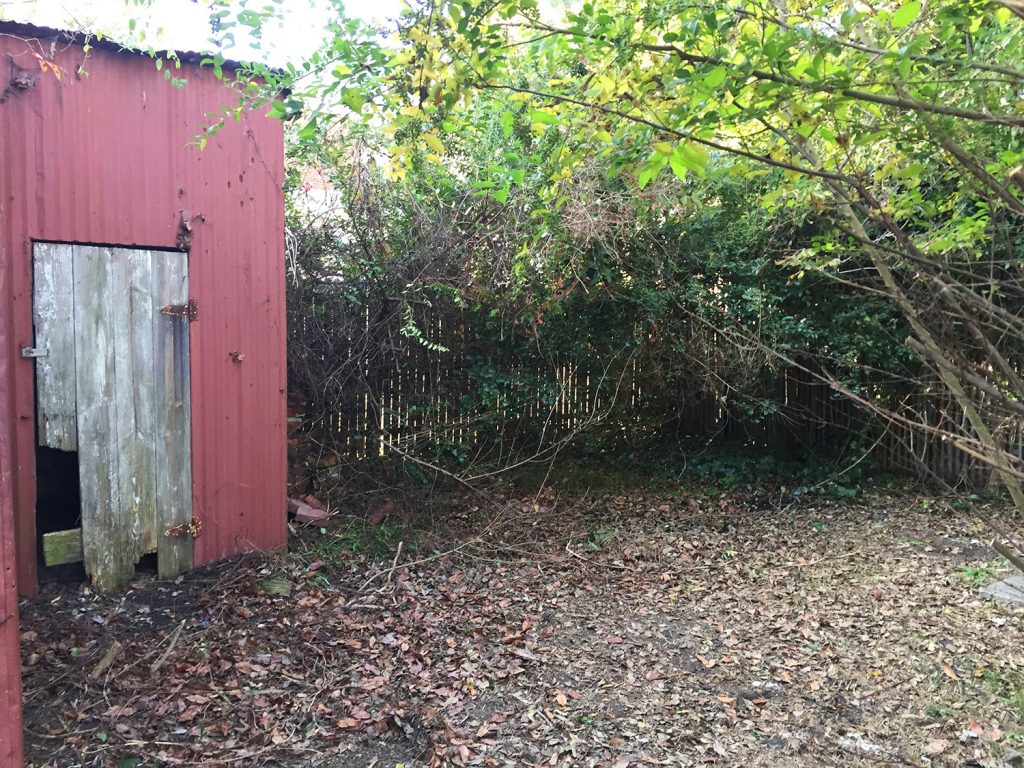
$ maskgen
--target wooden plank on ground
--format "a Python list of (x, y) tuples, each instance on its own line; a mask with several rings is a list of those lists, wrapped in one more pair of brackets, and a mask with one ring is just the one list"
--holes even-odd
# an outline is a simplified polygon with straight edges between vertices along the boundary
[(42, 535), (44, 560), (46, 566), (52, 566), (79, 562), (83, 560), (82, 528), (47, 533)]
[(73, 246), (64, 244), (38, 243), (33, 246), (33, 317), (36, 348), (46, 349), (46, 356), (36, 359), (37, 412), (38, 438), (39, 445), (66, 451), (77, 451), (75, 326), (73, 292)]
[(169, 535), (168, 530), (185, 528), (192, 520), (192, 491), (190, 423), (190, 375), (189, 320), (184, 317), (161, 314), (159, 307), (167, 305), (184, 305), (188, 300), (187, 254), (176, 252), (154, 252), (153, 257), (153, 294), (155, 305), (153, 317), (155, 371), (154, 395), (156, 422), (156, 479), (158, 539), (158, 574), (160, 578), (172, 578), (191, 569), (193, 564), (193, 540), (188, 533)]

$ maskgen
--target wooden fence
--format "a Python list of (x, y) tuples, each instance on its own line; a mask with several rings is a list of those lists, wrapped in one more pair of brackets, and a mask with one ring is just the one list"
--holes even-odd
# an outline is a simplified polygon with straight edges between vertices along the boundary
[[(941, 433), (970, 434), (958, 409), (945, 397), (929, 392), (907, 395), (899, 409), (907, 422), (888, 420), (872, 414), (805, 371), (781, 371), (762, 393), (757, 404), (771, 404), (767, 412), (744, 408), (742, 404), (663, 382), (654, 364), (640, 356), (619, 355), (604, 363), (581, 354), (575, 359), (516, 359), (516, 347), (476, 339), (459, 312), (428, 312), (414, 319), (416, 332), (401, 334), (401, 307), (385, 308), (391, 315), (371, 317), (369, 309), (353, 323), (351, 309), (341, 302), (293, 321), (292, 340), (302, 346), (303, 362), (318, 361), (323, 366), (305, 378), (311, 390), (330, 376), (342, 382), (328, 387), (323, 398), (310, 398), (306, 422), (338, 454), (356, 459), (403, 451), (438, 459), (472, 460), (552, 445), (596, 439), (638, 449), (676, 437), (681, 445), (717, 441), (792, 456), (836, 456), (849, 446), (868, 452), (874, 467), (980, 488), (990, 481), (990, 470)], [(1001, 437), (1012, 454), (1024, 457), (1024, 428), (1001, 425)]]
[[(762, 418), (738, 416), (736, 408), (709, 396), (685, 403), (679, 413), (659, 419), (651, 415), (658, 402), (648, 402), (642, 367), (634, 363), (614, 388), (604, 373), (582, 370), (580, 365), (556, 364), (547, 379), (538, 377), (533, 389), (526, 385), (524, 372), (513, 369), (510, 380), (520, 374), (521, 383), (494, 397), (494, 413), (467, 413), (458, 402), (477, 386), (457, 364), (400, 365), (331, 411), (325, 424), (333, 450), (355, 460), (394, 452), (435, 453), (445, 448), (483, 455), (498, 442), (542, 447), (592, 434), (638, 448), (667, 436), (679, 439), (679, 445), (717, 442), (724, 445), (743, 445), (789, 456), (836, 456), (857, 440), (856, 451), (866, 451), (873, 467), (974, 488), (984, 488), (990, 481), (990, 469), (937, 431), (941, 429), (965, 432), (964, 425), (950, 423), (956, 411), (933, 396), (905, 409), (904, 414), (935, 429), (913, 428), (872, 416), (822, 382), (792, 371), (780, 374), (778, 408)], [(1024, 431), (1017, 427), (1006, 438), (1015, 455), (1024, 457)]]

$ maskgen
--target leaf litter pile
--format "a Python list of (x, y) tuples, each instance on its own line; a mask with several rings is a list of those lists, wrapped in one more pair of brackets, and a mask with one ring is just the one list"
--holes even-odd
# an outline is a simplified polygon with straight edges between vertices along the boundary
[(125, 595), (99, 596), (76, 584), (51, 585), (21, 608), (27, 758), (32, 766), (404, 766), (609, 766), (1024, 765), (1024, 609), (982, 599), (977, 588), (1004, 570), (984, 544), (984, 528), (939, 502), (895, 495), (840, 507), (809, 499), (783, 507), (736, 494), (557, 498), (550, 492), (537, 497), (504, 496), (488, 514), (468, 498), (456, 503), (443, 532), (406, 530), (381, 554), (353, 544), (350, 524), (333, 517), (327, 528), (301, 531), (291, 540), (292, 555), (254, 555), (195, 572), (175, 584), (139, 579)]

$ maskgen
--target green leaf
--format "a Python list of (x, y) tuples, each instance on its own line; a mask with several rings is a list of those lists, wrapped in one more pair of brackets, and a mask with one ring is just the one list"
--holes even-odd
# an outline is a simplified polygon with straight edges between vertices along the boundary
[(505, 110), (501, 115), (500, 120), (504, 137), (509, 138), (513, 132), (514, 126), (514, 115), (510, 110)]
[(709, 89), (715, 89), (727, 80), (727, 70), (722, 66), (718, 66), (713, 69), (704, 76), (703, 81), (704, 85)]
[(659, 152), (655, 152), (650, 157), (641, 170), (638, 175), (638, 183), (641, 189), (645, 188), (650, 182), (656, 179), (667, 163), (669, 158), (665, 155)]
[(706, 149), (700, 145), (690, 141), (681, 141), (676, 147), (671, 157), (676, 175), (682, 177), (676, 169), (677, 166), (694, 172), (701, 176), (705, 176), (708, 160), (708, 154)]
[(341, 101), (354, 112), (360, 113), (365, 102), (365, 97), (362, 89), (356, 88), (344, 88), (342, 91)]
[(805, 138), (809, 138), (814, 131), (815, 127), (814, 123), (807, 121), (799, 121), (794, 124), (794, 128), (798, 134)]
[(681, 180), (685, 180), (688, 169), (686, 165), (682, 161), (679, 155), (675, 151), (669, 158), (669, 164), (676, 177)]
[(261, 18), (257, 12), (250, 9), (239, 11), (237, 18), (239, 23), (240, 23), (255, 29), (261, 25)]
[(920, 0), (910, 0), (893, 13), (890, 20), (892, 25), (897, 28), (904, 28), (910, 25), (919, 16), (921, 9), (921, 5)]
[(314, 138), (318, 128), (316, 115), (310, 121), (297, 132), (298, 138), (306, 140)]
[(559, 118), (551, 113), (539, 110), (531, 110), (529, 114), (530, 118), (533, 123), (538, 123), (548, 125), (555, 125), (559, 123)]
[(897, 174), (900, 178), (915, 178), (919, 176), (926, 166), (919, 162), (915, 162), (900, 170)]
[(856, 8), (851, 7), (846, 9), (841, 16), (841, 24), (845, 27), (849, 27), (851, 26), (865, 15), (857, 10)]

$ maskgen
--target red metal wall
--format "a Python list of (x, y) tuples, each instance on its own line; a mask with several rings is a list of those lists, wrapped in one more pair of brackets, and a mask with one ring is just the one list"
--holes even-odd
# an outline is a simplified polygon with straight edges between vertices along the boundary
[[(16, 560), (14, 514), (12, 487), (12, 453), (13, 425), (9, 418), (10, 370), (6, 356), (0, 355), (0, 768), (15, 768), (23, 765), (21, 746), (21, 688), (18, 620), (18, 599), (16, 585)], [(7, 315), (0, 312), (0, 349), (5, 349), (11, 338)], [(6, 260), (0, 259), (0, 287), (6, 284), (8, 272)]]
[(15, 461), (13, 492), (17, 533), (19, 589), (24, 595), (36, 591), (33, 362), (20, 358), (19, 346), (31, 344), (31, 241), (42, 240), (174, 248), (182, 211), (205, 218), (195, 222), (189, 261), (191, 295), (199, 302), (199, 319), (191, 325), (193, 510), (204, 526), (194, 545), (197, 565), (249, 550), (284, 546), (287, 526), (283, 506), (286, 478), (284, 257), (283, 250), (283, 131), (280, 122), (254, 112), (227, 122), (202, 151), (187, 145), (214, 114), (238, 101), (208, 70), (188, 63), (173, 74), (188, 81), (184, 88), (173, 87), (148, 57), (97, 47), (90, 49), (58, 41), (54, 61), (64, 73), (61, 79), (42, 69), (33, 51), (51, 52), (51, 44), (15, 38), (0, 24), (0, 76), (0, 92), (8, 82), (8, 55), (36, 76), (32, 89), (12, 92), (0, 107), (0, 272), (0, 310), (12, 334), (3, 340), (4, 365), (10, 367)]

